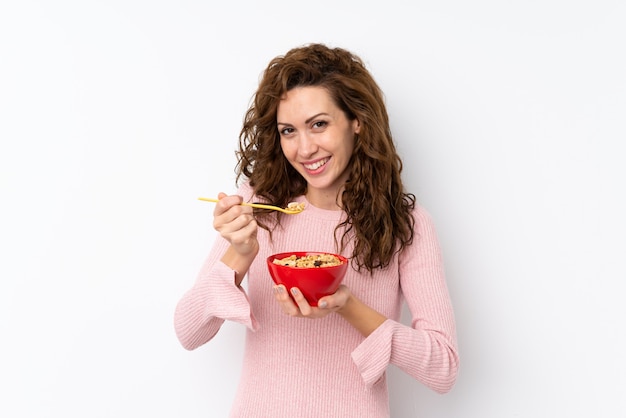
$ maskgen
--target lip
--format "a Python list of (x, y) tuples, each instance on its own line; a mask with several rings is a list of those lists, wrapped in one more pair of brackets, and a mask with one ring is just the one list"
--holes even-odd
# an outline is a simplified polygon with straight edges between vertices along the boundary
[[(331, 159), (331, 157), (325, 157), (314, 160), (301, 163), (305, 171), (310, 174), (318, 174), (324, 171), (328, 163)], [(323, 164), (318, 167), (314, 168), (310, 168), (321, 162), (325, 162)]]

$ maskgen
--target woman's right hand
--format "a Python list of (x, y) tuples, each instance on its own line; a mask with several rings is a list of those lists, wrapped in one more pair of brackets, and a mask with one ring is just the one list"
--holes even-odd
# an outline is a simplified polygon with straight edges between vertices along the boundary
[(255, 256), (258, 251), (258, 247), (257, 234), (258, 226), (253, 214), (253, 208), (241, 205), (243, 200), (241, 196), (235, 195), (230, 196), (220, 192), (218, 195), (219, 202), (217, 202), (214, 211), (214, 220), (213, 225), (216, 231), (231, 244), (231, 249), (241, 256)]

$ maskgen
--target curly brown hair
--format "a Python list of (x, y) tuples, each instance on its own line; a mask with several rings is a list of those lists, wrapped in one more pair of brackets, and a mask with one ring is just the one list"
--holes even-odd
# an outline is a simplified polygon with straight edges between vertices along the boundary
[[(325, 88), (339, 108), (343, 111), (349, 120), (358, 120), (362, 129), (355, 139), (355, 147), (350, 163), (350, 174), (339, 200), (348, 217), (336, 229), (345, 228), (340, 240), (335, 240), (341, 252), (349, 241), (354, 240), (352, 260), (358, 271), (365, 267), (370, 273), (373, 269), (386, 267), (396, 253), (413, 242), (415, 220), (412, 214), (416, 201), (414, 194), (405, 192), (401, 178), (402, 164), (393, 141), (383, 93), (359, 57), (342, 48), (331, 48), (321, 44), (310, 44), (292, 49), (283, 56), (276, 57), (267, 66), (245, 117), (239, 137), (238, 161), (236, 169), (238, 182), (242, 176), (247, 177), (256, 195), (268, 202), (284, 207), (296, 197), (307, 192), (307, 182), (290, 164), (282, 153), (277, 125), (277, 111), (279, 103), (284, 94), (294, 88), (313, 86)], [(259, 225), (270, 232), (280, 223), (281, 213), (261, 213), (256, 214)]]

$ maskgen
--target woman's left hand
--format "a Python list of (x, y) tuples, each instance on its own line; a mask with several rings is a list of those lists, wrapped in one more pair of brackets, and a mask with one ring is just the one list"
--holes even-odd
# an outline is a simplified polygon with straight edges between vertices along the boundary
[(322, 298), (318, 301), (318, 307), (311, 307), (298, 288), (294, 287), (290, 289), (292, 297), (289, 295), (288, 291), (284, 285), (278, 285), (274, 287), (275, 298), (279, 303), (284, 313), (294, 317), (321, 318), (342, 308), (346, 303), (352, 294), (345, 285), (341, 285), (337, 291), (333, 294)]

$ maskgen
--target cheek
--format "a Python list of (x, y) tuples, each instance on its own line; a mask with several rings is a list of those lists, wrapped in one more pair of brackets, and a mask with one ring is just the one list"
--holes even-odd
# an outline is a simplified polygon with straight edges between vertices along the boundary
[(293, 142), (280, 140), (280, 144), (283, 154), (288, 160), (292, 160), (294, 157), (296, 151), (293, 145)]
[(343, 151), (345, 155), (346, 159), (348, 159), (349, 160), (354, 152), (354, 147), (355, 149), (354, 143), (353, 141), (347, 140), (343, 148)]

